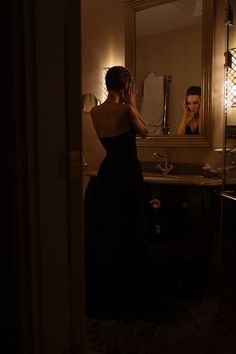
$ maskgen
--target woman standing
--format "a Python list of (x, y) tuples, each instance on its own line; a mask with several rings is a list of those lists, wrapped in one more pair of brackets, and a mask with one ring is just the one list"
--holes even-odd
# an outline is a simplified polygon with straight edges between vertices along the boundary
[(105, 102), (91, 110), (91, 117), (97, 135), (106, 151), (106, 156), (100, 165), (97, 177), (89, 182), (85, 195), (85, 231), (86, 253), (86, 293), (87, 315), (109, 318), (123, 317), (128, 312), (136, 311), (141, 301), (142, 275), (146, 252), (145, 239), (145, 203), (143, 178), (141, 165), (137, 156), (136, 141), (136, 134), (145, 137), (147, 133), (147, 127), (136, 107), (135, 97), (137, 92), (132, 81), (132, 75), (127, 68), (120, 66), (114, 66), (108, 70), (105, 80), (108, 92), (108, 96)]

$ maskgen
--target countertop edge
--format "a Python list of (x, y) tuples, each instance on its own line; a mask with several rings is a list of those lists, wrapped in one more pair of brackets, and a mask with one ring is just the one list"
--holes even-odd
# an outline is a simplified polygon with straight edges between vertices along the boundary
[[(143, 177), (145, 182), (148, 183), (153, 183), (173, 185), (193, 185), (202, 187), (206, 186), (207, 187), (218, 187), (222, 185), (222, 179), (217, 178), (210, 178), (201, 176), (193, 175), (175, 175), (177, 176), (169, 175), (165, 176), (157, 175), (153, 175), (147, 176), (148, 172), (144, 172)], [(97, 176), (97, 171), (89, 171), (84, 175), (89, 177), (93, 177)]]

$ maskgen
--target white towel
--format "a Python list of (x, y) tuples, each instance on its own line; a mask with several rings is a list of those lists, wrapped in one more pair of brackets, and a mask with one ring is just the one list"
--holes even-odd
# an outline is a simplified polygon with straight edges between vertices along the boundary
[(143, 94), (141, 106), (141, 114), (145, 121), (148, 126), (150, 134), (162, 134), (163, 115), (164, 97), (164, 76), (160, 76), (154, 75), (156, 74), (152, 72), (147, 75), (144, 81), (143, 86)]

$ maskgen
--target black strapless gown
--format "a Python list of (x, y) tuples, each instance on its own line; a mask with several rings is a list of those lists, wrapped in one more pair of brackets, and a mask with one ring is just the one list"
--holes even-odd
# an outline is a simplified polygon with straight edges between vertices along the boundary
[(131, 310), (139, 306), (142, 299), (142, 284), (144, 265), (146, 255), (145, 199), (143, 175), (140, 162), (137, 157), (135, 132), (131, 130), (114, 137), (100, 138), (101, 142), (106, 150), (107, 154), (101, 164), (96, 178), (91, 178), (86, 189), (85, 198), (85, 233), (86, 255), (86, 294), (87, 314), (92, 316), (101, 313), (110, 313), (118, 316), (127, 309)]
[(199, 127), (197, 127), (195, 131), (192, 131), (191, 127), (188, 125), (186, 126), (186, 130), (185, 134), (196, 134), (197, 135), (198, 134), (199, 136)]

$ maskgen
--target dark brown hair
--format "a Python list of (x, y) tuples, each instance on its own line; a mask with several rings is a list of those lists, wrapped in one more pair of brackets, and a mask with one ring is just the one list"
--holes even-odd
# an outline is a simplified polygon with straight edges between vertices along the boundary
[(193, 95), (197, 95), (201, 96), (201, 87), (199, 86), (192, 86), (190, 87), (189, 87), (187, 91), (186, 96)]
[(121, 66), (112, 66), (107, 72), (105, 78), (106, 86), (108, 91), (111, 90), (115, 90), (119, 91), (125, 88), (125, 86), (126, 82), (130, 83), (132, 79), (132, 75), (130, 71), (125, 67)]

